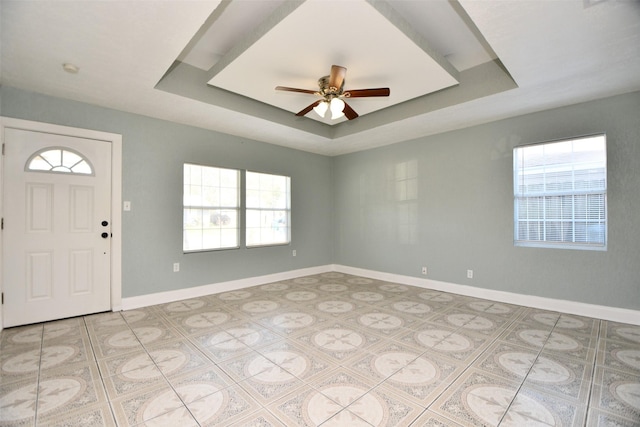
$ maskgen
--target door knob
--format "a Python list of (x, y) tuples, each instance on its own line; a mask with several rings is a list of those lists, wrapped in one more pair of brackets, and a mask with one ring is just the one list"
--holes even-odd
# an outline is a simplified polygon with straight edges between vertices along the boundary
[(101, 225), (106, 227), (109, 224), (108, 221), (103, 221), (102, 220)]
[(105, 232), (104, 231), (101, 235), (101, 237), (105, 239), (108, 238), (109, 234)]

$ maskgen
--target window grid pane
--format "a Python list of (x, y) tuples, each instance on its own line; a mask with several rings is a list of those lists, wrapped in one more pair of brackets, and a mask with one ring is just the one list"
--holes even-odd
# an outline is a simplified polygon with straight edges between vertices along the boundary
[(185, 252), (239, 247), (239, 171), (235, 170), (189, 164), (184, 164), (184, 178), (183, 203), (184, 207), (183, 228), (183, 248)]
[(290, 242), (290, 178), (285, 176), (266, 174), (247, 171), (246, 176), (246, 247), (286, 244)]
[(516, 244), (526, 245), (549, 246), (559, 245), (566, 246), (604, 248), (606, 244), (606, 157), (605, 136), (600, 136), (514, 148), (514, 183), (515, 237)]
[(79, 154), (63, 148), (44, 149), (31, 157), (27, 164), (25, 169), (29, 171), (38, 171), (60, 173), (66, 173), (86, 175), (93, 175), (93, 170), (87, 159), (85, 159)]

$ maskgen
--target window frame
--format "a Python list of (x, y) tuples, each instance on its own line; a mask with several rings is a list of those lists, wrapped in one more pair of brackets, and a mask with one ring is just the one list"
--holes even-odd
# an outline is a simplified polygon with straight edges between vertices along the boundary
[[(64, 174), (68, 174), (76, 176), (95, 176), (94, 167), (90, 160), (80, 152), (71, 148), (62, 146), (50, 146), (40, 149), (31, 155), (25, 164), (25, 172)], [(60, 151), (60, 162), (54, 165), (43, 154), (55, 151)], [(72, 166), (67, 166), (64, 161), (65, 152), (71, 154), (79, 158), (81, 160), (75, 162)], [(37, 158), (41, 158), (43, 162), (49, 165), (50, 169), (36, 168), (32, 167), (33, 163)], [(73, 168), (83, 163), (88, 167), (89, 172), (75, 171)]]
[[(244, 246), (248, 249), (277, 246), (285, 246), (290, 245), (292, 240), (291, 225), (291, 177), (287, 175), (279, 174), (268, 172), (261, 172), (253, 170), (245, 170), (243, 188), (244, 193), (243, 208), (244, 216), (245, 220), (243, 229), (244, 231)], [(248, 197), (249, 190), (248, 186), (249, 178), (247, 177), (249, 174), (268, 175), (278, 177), (286, 178), (286, 206), (284, 209), (280, 208), (274, 208), (248, 207)], [(249, 244), (249, 222), (247, 218), (250, 211), (258, 211), (285, 212), (287, 228), (286, 237), (286, 241), (282, 242), (274, 242), (255, 244)]]
[[(240, 169), (200, 164), (189, 162), (183, 162), (182, 172), (183, 172), (182, 192), (183, 204), (182, 202), (183, 222), (182, 230), (183, 234), (183, 243), (182, 250), (184, 254), (193, 253), (230, 250), (235, 250), (241, 247), (241, 240), (242, 220), (241, 216), (243, 212), (241, 192), (242, 190), (242, 172)], [(197, 209), (213, 211), (236, 211), (236, 244), (232, 246), (211, 247), (196, 249), (185, 249), (185, 234), (187, 230), (184, 219), (186, 209)], [(188, 206), (185, 202), (185, 188), (186, 184), (184, 178), (186, 165), (191, 166), (196, 166), (202, 168), (208, 168), (235, 172), (236, 176), (236, 193), (237, 206), (227, 206), (222, 204), (209, 206), (189, 204)]]
[[(513, 236), (514, 246), (520, 247), (550, 248), (584, 250), (606, 251), (608, 243), (607, 180), (608, 171), (607, 158), (607, 138), (605, 133), (592, 134), (553, 140), (517, 146), (512, 149), (513, 163), (513, 190), (514, 200), (513, 211), (514, 217)], [(570, 167), (572, 172), (572, 189), (563, 191), (550, 191), (545, 189), (534, 193), (520, 192), (519, 173), (527, 169), (519, 166), (518, 150), (530, 147), (570, 142), (574, 144), (580, 140), (603, 137), (604, 150), (603, 156), (600, 160), (603, 165), (603, 188), (587, 189), (575, 189), (576, 179), (574, 166), (581, 163), (574, 161), (562, 163), (562, 167)], [(588, 199), (590, 195), (602, 195), (602, 216), (598, 221), (602, 226), (602, 243), (595, 241), (575, 242), (575, 224), (584, 222), (586, 230), (589, 222), (588, 213), (588, 207), (585, 213), (585, 219), (581, 221), (576, 220), (576, 196), (585, 196), (585, 204), (588, 205)], [(561, 197), (571, 196), (571, 221), (562, 221), (572, 223), (573, 241), (562, 241), (546, 240), (547, 224), (554, 221), (547, 219), (548, 209), (548, 199), (554, 197)], [(543, 225), (545, 240), (531, 240), (519, 239), (519, 226), (522, 221), (520, 217), (519, 204), (520, 199), (538, 199), (542, 205), (540, 209), (543, 213), (543, 218), (539, 220)], [(571, 156), (576, 152), (574, 145), (572, 145)], [(545, 178), (549, 175), (543, 172)]]

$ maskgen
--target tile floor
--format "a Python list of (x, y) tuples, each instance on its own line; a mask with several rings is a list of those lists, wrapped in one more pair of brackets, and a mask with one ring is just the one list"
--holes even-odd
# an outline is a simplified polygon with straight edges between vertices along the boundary
[(640, 327), (499, 303), (335, 273), (328, 273), (125, 312), (100, 314), (5, 330), (0, 335), (0, 425), (5, 426), (327, 426), (640, 426)]

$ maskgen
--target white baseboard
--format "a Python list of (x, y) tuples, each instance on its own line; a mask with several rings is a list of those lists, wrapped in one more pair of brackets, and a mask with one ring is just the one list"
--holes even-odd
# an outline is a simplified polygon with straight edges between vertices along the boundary
[(333, 271), (429, 289), (452, 293), (500, 302), (553, 311), (636, 325), (640, 325), (640, 311), (549, 298), (474, 287), (439, 281), (346, 266), (335, 264), (327, 265), (296, 270), (188, 288), (133, 297), (122, 298), (121, 310), (127, 310), (219, 293), (242, 289), (250, 287), (304, 276), (324, 273)]
[(565, 313), (636, 325), (640, 325), (640, 311), (578, 302), (526, 295), (502, 291), (486, 289), (451, 283), (419, 278), (339, 265), (333, 264), (333, 271), (413, 286), (490, 300), (500, 302)]
[(132, 297), (122, 298), (121, 310), (127, 310), (161, 304), (208, 295), (231, 291), (284, 280), (288, 280), (304, 276), (324, 273), (332, 271), (332, 265), (326, 265), (315, 267), (307, 268), (272, 274), (218, 283), (205, 285), (182, 289)]

